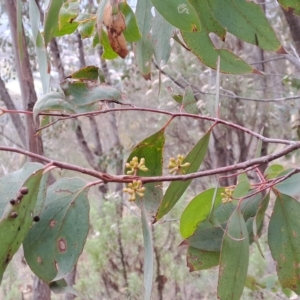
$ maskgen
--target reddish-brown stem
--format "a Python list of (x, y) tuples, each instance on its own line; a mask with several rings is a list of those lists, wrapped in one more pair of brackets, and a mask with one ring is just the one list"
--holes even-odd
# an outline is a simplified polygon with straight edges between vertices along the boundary
[(239, 125), (217, 118), (207, 116), (191, 114), (187, 113), (173, 113), (168, 111), (149, 108), (135, 107), (129, 107), (125, 108), (116, 108), (90, 112), (70, 115), (68, 114), (55, 114), (43, 113), (40, 115), (45, 115), (56, 116), (61, 117), (49, 124), (36, 130), (37, 132), (42, 130), (50, 126), (59, 121), (81, 117), (85, 117), (96, 116), (101, 114), (105, 114), (111, 112), (124, 111), (122, 112), (129, 111), (151, 112), (154, 113), (168, 115), (173, 118), (178, 117), (185, 117), (209, 121), (214, 122), (217, 124), (221, 124), (244, 132), (255, 137), (264, 142), (269, 143), (273, 143), (291, 145), (296, 143), (295, 141), (267, 138), (249, 129)]
[[(52, 165), (63, 169), (72, 170), (81, 173), (89, 175), (96, 178), (101, 179), (104, 183), (111, 182), (128, 183), (134, 180), (140, 180), (144, 183), (156, 182), (160, 182), (164, 181), (166, 182), (177, 181), (186, 181), (192, 179), (214, 175), (241, 170), (246, 170), (250, 167), (254, 166), (258, 166), (262, 164), (268, 163), (295, 150), (300, 149), (300, 142), (288, 146), (282, 150), (274, 154), (267, 155), (262, 157), (253, 159), (240, 163), (219, 168), (182, 175), (170, 176), (171, 175), (163, 176), (141, 177), (137, 176), (119, 175), (112, 175), (105, 173), (62, 162), (52, 160), (43, 156), (21, 149), (14, 148), (12, 147), (0, 146), (0, 151), (6, 151), (18, 153), (37, 159), (46, 163), (52, 163)], [(296, 168), (280, 179), (276, 179), (276, 184), (282, 181), (295, 174), (300, 172), (300, 168)]]

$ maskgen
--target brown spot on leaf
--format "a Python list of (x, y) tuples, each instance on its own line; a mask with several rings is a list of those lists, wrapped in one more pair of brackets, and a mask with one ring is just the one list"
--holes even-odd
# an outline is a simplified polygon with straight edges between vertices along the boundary
[(286, 50), (281, 46), (280, 47), (276, 52), (279, 54), (287, 54)]
[(293, 236), (296, 237), (297, 237), (297, 232), (293, 231), (292, 232)]
[[(109, 2), (108, 2), (104, 9), (103, 22), (107, 30), (107, 31), (109, 42), (112, 48), (120, 57), (125, 58), (127, 55), (129, 51), (128, 52), (126, 41), (123, 32), (126, 28), (126, 25), (124, 16), (119, 10), (115, 11)], [(101, 30), (101, 25), (97, 27)]]
[(189, 272), (193, 272), (194, 270), (194, 266), (190, 263), (187, 261), (187, 267), (189, 268)]
[(66, 251), (67, 247), (67, 246), (66, 242), (64, 238), (60, 238), (62, 239), (59, 239), (57, 243), (58, 245), (59, 251), (62, 253)]
[(42, 259), (39, 255), (37, 258), (37, 263), (41, 264), (42, 263)]
[(281, 259), (284, 263), (286, 260), (285, 255), (284, 254), (280, 254)]
[(23, 195), (29, 194), (28, 193), (28, 188), (27, 187), (23, 187), (20, 189), (20, 193)]
[(17, 199), (17, 200), (21, 201), (23, 197), (23, 194), (19, 193), (18, 192)]
[(10, 218), (17, 218), (18, 214), (17, 212), (13, 212), (10, 214)]
[(49, 226), (52, 228), (54, 228), (57, 222), (55, 222), (57, 221), (53, 219), (51, 220), (50, 221)]
[(39, 222), (40, 221), (40, 217), (39, 216), (35, 216), (33, 219), (34, 222)]

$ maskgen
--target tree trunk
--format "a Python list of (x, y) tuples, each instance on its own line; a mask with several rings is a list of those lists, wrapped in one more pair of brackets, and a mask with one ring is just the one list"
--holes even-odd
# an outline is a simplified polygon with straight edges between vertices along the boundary
[[(34, 105), (37, 100), (37, 96), (34, 87), (33, 77), (31, 71), (29, 58), (23, 26), (22, 27), (21, 41), (18, 41), (17, 22), (22, 20), (18, 20), (16, 4), (14, 0), (4, 0), (6, 11), (8, 16), (12, 40), (13, 49), (15, 60), (15, 64), (20, 87), (23, 106), (24, 110), (32, 111)], [(31, 152), (42, 155), (43, 153), (42, 141), (40, 136), (35, 136), (35, 128), (33, 119), (31, 114), (25, 114), (26, 134), (26, 148)], [(39, 299), (47, 300), (51, 298), (49, 286), (36, 277), (34, 280), (33, 299), (36, 300), (41, 300)]]
[[(24, 125), (21, 119), (19, 114), (10, 114), (11, 120), (15, 127), (21, 141), (24, 147), (25, 147), (26, 144), (25, 131)], [(8, 110), (17, 110), (15, 105), (9, 94), (1, 77), (0, 78), (0, 96), (2, 100), (5, 104)]]

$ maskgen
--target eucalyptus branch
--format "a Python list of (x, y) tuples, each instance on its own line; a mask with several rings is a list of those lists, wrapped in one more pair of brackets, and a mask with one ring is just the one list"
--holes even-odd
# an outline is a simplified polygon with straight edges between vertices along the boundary
[(96, 116), (101, 114), (105, 114), (110, 112), (125, 111), (132, 111), (149, 112), (158, 114), (162, 114), (170, 116), (173, 118), (180, 117), (185, 117), (209, 121), (214, 122), (217, 124), (222, 124), (229, 127), (242, 131), (257, 138), (262, 141), (266, 143), (272, 143), (290, 145), (294, 144), (297, 142), (288, 140), (268, 138), (253, 131), (249, 129), (231, 122), (226, 121), (222, 119), (213, 117), (192, 114), (186, 113), (173, 113), (168, 111), (156, 109), (149, 108), (135, 107), (130, 107), (126, 108), (110, 108), (103, 110), (96, 111), (84, 113), (74, 114), (66, 114), (62, 113), (62, 114), (43, 113), (40, 115), (56, 116), (60, 116), (59, 118), (45, 126), (36, 129), (36, 133), (50, 126), (59, 121), (70, 119), (75, 119), (81, 117), (85, 117)]
[[(12, 152), (19, 153), (38, 160), (43, 162), (50, 163), (54, 166), (60, 168), (74, 171), (94, 177), (100, 179), (105, 183), (111, 182), (124, 183), (131, 183), (135, 180), (139, 180), (143, 182), (143, 183), (160, 182), (185, 181), (197, 178), (210, 176), (240, 170), (245, 170), (252, 166), (257, 166), (268, 163), (296, 150), (300, 149), (300, 141), (284, 148), (276, 153), (253, 159), (247, 161), (224, 167), (209, 170), (201, 171), (189, 174), (172, 176), (169, 175), (165, 176), (159, 176), (145, 177), (122, 175), (112, 175), (71, 164), (59, 161), (52, 160), (46, 157), (21, 149), (14, 148), (12, 147), (0, 146), (0, 151), (7, 151)], [(295, 174), (300, 172), (300, 168), (296, 168), (291, 174), (287, 174), (283, 180)]]

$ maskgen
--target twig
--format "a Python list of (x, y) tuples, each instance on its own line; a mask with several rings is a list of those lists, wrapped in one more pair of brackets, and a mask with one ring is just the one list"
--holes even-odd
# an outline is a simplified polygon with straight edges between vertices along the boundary
[[(185, 181), (197, 178), (210, 176), (240, 170), (245, 170), (252, 166), (257, 166), (268, 163), (296, 150), (300, 149), (300, 142), (296, 143), (288, 146), (282, 150), (276, 153), (253, 159), (247, 161), (224, 167), (182, 175), (170, 176), (171, 175), (163, 176), (141, 177), (137, 176), (121, 175), (112, 175), (105, 173), (66, 163), (49, 159), (49, 158), (21, 149), (14, 148), (12, 147), (0, 146), (0, 151), (6, 151), (18, 153), (49, 163), (59, 168), (70, 170), (89, 175), (102, 180), (104, 184), (110, 182), (125, 183), (129, 183), (135, 180), (140, 180), (144, 183), (158, 182)], [(300, 172), (300, 168), (297, 168), (285, 176), (283, 180), (295, 174)]]
[(85, 116), (87, 117), (100, 115), (101, 114), (105, 114), (110, 112), (123, 111), (131, 111), (150, 112), (158, 114), (162, 114), (171, 116), (172, 118), (179, 117), (186, 117), (210, 121), (240, 130), (259, 139), (267, 143), (272, 143), (290, 145), (294, 144), (297, 142), (288, 140), (278, 139), (274, 139), (265, 137), (247, 128), (241, 126), (234, 123), (230, 122), (217, 118), (207, 116), (191, 114), (187, 113), (173, 113), (168, 111), (156, 109), (149, 108), (135, 107), (131, 107), (127, 108), (111, 108), (92, 112), (76, 114), (71, 115), (63, 114), (41, 114), (43, 115), (58, 116), (62, 116), (46, 126), (36, 129), (36, 132), (40, 131), (47, 127), (51, 126), (55, 122), (61, 121), (63, 120), (72, 119)]

